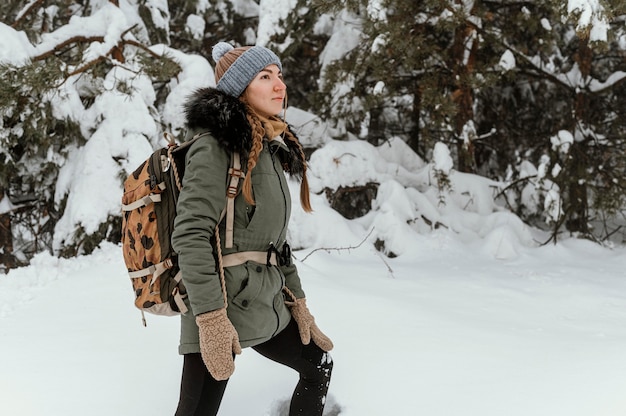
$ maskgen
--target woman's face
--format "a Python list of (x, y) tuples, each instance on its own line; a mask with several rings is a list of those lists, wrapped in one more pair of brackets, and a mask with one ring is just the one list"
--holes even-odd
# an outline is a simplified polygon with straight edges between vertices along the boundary
[(285, 98), (286, 92), (286, 86), (283, 81), (281, 73), (277, 65), (271, 64), (259, 72), (246, 89), (244, 93), (244, 97), (248, 104), (261, 116), (268, 117), (275, 116), (281, 112)]

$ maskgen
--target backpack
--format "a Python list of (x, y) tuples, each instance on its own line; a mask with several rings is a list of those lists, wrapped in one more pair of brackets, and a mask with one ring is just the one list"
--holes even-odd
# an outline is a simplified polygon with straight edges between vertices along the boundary
[[(135, 295), (134, 305), (141, 311), (143, 325), (146, 326), (144, 311), (155, 315), (172, 316), (187, 313), (185, 302), (187, 296), (178, 264), (177, 256), (172, 247), (171, 240), (176, 214), (176, 204), (181, 190), (185, 164), (185, 155), (195, 141), (210, 133), (200, 133), (181, 145), (176, 144), (172, 136), (166, 133), (167, 146), (153, 152), (124, 182), (124, 191), (122, 199), (122, 234), (121, 239), (124, 259)], [(243, 175), (240, 169), (239, 155), (235, 153), (231, 157), (230, 180), (227, 204), (233, 204), (239, 180)], [(218, 226), (227, 213), (224, 207)], [(229, 212), (227, 224), (232, 223), (232, 216)], [(219, 259), (220, 273), (222, 269), (221, 259)]]

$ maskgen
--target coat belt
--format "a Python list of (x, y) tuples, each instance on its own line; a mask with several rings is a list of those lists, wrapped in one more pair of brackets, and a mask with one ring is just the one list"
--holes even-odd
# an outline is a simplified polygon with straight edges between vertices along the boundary
[(223, 267), (230, 267), (242, 264), (248, 261), (252, 261), (257, 263), (270, 265), (277, 266), (278, 264), (277, 257), (275, 252), (271, 252), (268, 257), (268, 251), (245, 251), (243, 252), (237, 252), (225, 255), (222, 256), (222, 261)]

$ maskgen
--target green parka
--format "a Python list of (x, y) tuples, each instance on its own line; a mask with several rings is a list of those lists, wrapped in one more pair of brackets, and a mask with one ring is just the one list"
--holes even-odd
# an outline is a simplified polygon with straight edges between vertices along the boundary
[[(215, 226), (226, 203), (226, 190), (231, 152), (240, 152), (244, 169), (252, 142), (250, 126), (246, 118), (245, 107), (239, 100), (211, 88), (195, 91), (185, 106), (189, 139), (199, 132), (210, 132), (194, 143), (187, 152), (183, 185), (177, 205), (177, 214), (172, 239), (188, 296), (187, 303), (190, 311), (181, 317), (181, 334), (179, 352), (183, 354), (200, 352), (198, 330), (195, 321), (196, 315), (224, 307), (223, 297), (213, 244)], [(233, 247), (228, 249), (223, 248), (225, 221), (220, 224), (220, 236), (223, 256), (234, 252), (253, 251), (267, 251), (272, 243), (281, 252), (285, 241), (291, 206), (291, 200), (284, 169), (297, 177), (303, 174), (304, 162), (295, 144), (266, 139), (251, 176), (255, 205), (248, 205), (240, 191), (235, 200)], [(224, 268), (228, 303), (227, 314), (238, 333), (242, 347), (257, 345), (271, 338), (286, 327), (292, 316), (284, 303), (283, 286), (287, 286), (298, 298), (305, 297), (295, 265), (271, 266), (250, 261), (244, 264)]]

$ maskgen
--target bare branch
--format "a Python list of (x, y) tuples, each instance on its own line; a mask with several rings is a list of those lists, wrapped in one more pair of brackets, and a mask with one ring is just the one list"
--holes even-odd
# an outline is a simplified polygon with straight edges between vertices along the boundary
[(303, 262), (310, 256), (314, 253), (321, 250), (328, 252), (332, 251), (330, 250), (339, 251), (350, 250), (358, 248), (367, 240), (372, 233), (374, 229), (373, 227), (370, 231), (359, 244), (355, 246), (336, 248), (317, 248), (313, 250), (304, 257), (302, 261)]
[(506, 191), (520, 183), (529, 181), (531, 179), (537, 178), (538, 175), (531, 175), (523, 177), (511, 182), (510, 184), (505, 187), (501, 189), (499, 193), (495, 195), (494, 199), (496, 199), (502, 195), (505, 194)]
[(392, 278), (395, 278), (393, 270), (388, 263), (384, 258), (379, 251), (376, 251), (376, 253), (386, 266), (389, 273)]

